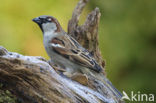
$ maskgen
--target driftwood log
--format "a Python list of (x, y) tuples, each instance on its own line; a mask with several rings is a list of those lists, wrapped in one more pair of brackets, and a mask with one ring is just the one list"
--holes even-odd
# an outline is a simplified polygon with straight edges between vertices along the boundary
[[(4, 48), (0, 46), (0, 96), (2, 90), (6, 90), (10, 92), (17, 99), (13, 102), (24, 103), (119, 103), (123, 102), (120, 97), (116, 96), (108, 86), (102, 81), (96, 78), (88, 76), (87, 84), (80, 83), (64, 76), (58, 74), (53, 67), (54, 66), (49, 65), (48, 61), (41, 57), (28, 56), (24, 56), (20, 54), (8, 51)], [(104, 67), (105, 63), (101, 57), (100, 51), (98, 47), (98, 26), (100, 18), (100, 12), (98, 8), (95, 8), (88, 16), (84, 24), (79, 27), (78, 23), (80, 15), (88, 0), (80, 0), (73, 12), (72, 17), (68, 24), (68, 33), (77, 40), (81, 44), (88, 49), (100, 64)], [(103, 72), (101, 78), (106, 81), (108, 81)], [(0, 103), (2, 101), (0, 97)], [(8, 103), (13, 103), (12, 101)], [(79, 78), (82, 79), (84, 78)]]

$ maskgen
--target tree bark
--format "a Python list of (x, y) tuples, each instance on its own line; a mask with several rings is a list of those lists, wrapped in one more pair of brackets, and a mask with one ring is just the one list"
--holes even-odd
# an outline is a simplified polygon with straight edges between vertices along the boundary
[[(7, 51), (4, 47), (0, 47), (0, 81), (1, 87), (0, 85), (0, 90), (6, 90), (10, 91), (12, 95), (16, 96), (16, 102), (23, 103), (118, 103), (123, 102), (120, 97), (116, 96), (112, 91), (107, 84), (108, 84), (107, 79), (103, 74), (100, 74), (100, 78), (104, 79), (104, 83), (101, 79), (99, 79), (93, 76), (87, 76), (87, 84), (80, 82), (76, 82), (80, 80), (73, 81), (76, 79), (66, 77), (57, 73), (53, 67), (49, 65), (48, 61), (41, 57), (28, 56), (24, 56), (20, 54)], [(95, 8), (88, 16), (84, 24), (80, 26), (78, 25), (79, 17), (88, 0), (80, 0), (73, 12), (72, 17), (68, 24), (68, 33), (73, 37), (86, 48), (90, 51), (103, 68), (105, 64), (102, 58), (100, 51), (98, 47), (98, 26), (100, 18), (100, 12), (98, 8)]]

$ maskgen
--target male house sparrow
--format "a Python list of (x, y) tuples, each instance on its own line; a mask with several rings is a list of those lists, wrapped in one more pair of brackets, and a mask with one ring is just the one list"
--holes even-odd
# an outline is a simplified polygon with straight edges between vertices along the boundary
[(44, 40), (43, 40), (45, 48), (49, 56), (54, 63), (59, 65), (62, 68), (66, 69), (66, 71), (72, 73), (70, 74), (77, 72), (81, 72), (81, 69), (79, 68), (87, 67), (85, 68), (91, 69), (97, 72), (101, 72), (102, 70), (102, 69), (95, 60), (86, 49), (83, 48), (75, 39), (70, 36), (63, 30), (58, 21), (54, 17), (50, 16), (40, 16), (38, 17), (33, 19), (33, 21), (37, 23), (41, 29), (43, 33)]
[(70, 36), (63, 30), (58, 21), (54, 17), (50, 16), (40, 16), (38, 17), (33, 19), (33, 21), (37, 23), (41, 29), (42, 30), (44, 39), (43, 40), (45, 48), (47, 52), (53, 63), (58, 65), (62, 68), (66, 70), (69, 74), (73, 74), (79, 72), (77, 73), (82, 73), (93, 76), (94, 77), (102, 80), (114, 94), (120, 97), (121, 97), (121, 95), (119, 91), (115, 89), (109, 81), (109, 80), (103, 78), (103, 75), (100, 75), (102, 71), (102, 69), (101, 67), (87, 50), (80, 45), (75, 39)]

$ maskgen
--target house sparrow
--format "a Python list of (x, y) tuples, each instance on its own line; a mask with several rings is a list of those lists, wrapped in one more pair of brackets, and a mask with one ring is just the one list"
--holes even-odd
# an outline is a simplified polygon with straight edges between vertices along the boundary
[[(52, 62), (62, 68), (65, 69), (66, 72), (70, 74), (75, 74), (75, 76), (72, 76), (72, 79), (77, 80), (82, 82), (82, 84), (85, 84), (89, 81), (85, 81), (86, 79), (85, 75), (81, 75), (80, 73), (85, 74), (94, 78), (100, 79), (115, 95), (120, 96), (122, 95), (112, 86), (112, 85), (107, 78), (104, 77), (102, 73), (102, 68), (96, 61), (90, 53), (78, 43), (75, 39), (70, 36), (63, 30), (58, 21), (54, 17), (50, 16), (40, 16), (38, 17), (33, 19), (34, 22), (38, 24), (43, 33), (43, 38), (44, 46)], [(100, 84), (100, 82), (95, 81), (94, 83)], [(101, 91), (101, 88), (103, 88), (102, 86), (99, 90)], [(83, 79), (84, 81), (80, 81)]]
[(53, 63), (58, 65), (62, 68), (66, 69), (66, 71), (70, 73), (81, 72), (82, 68), (84, 69), (84, 67), (92, 70), (96, 72), (101, 72), (102, 70), (101, 66), (99, 65), (89, 52), (78, 43), (75, 39), (70, 36), (63, 30), (58, 21), (54, 17), (50, 16), (40, 16), (38, 17), (33, 19), (33, 21), (37, 23), (41, 29), (43, 33), (44, 41), (43, 39), (44, 45), (44, 46), (47, 52)]

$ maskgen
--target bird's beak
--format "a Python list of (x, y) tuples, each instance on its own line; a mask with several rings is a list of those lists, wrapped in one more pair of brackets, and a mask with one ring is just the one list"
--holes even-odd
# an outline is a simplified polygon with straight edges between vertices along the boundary
[(38, 24), (41, 24), (42, 22), (40, 18), (38, 17), (31, 20)]

